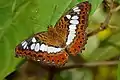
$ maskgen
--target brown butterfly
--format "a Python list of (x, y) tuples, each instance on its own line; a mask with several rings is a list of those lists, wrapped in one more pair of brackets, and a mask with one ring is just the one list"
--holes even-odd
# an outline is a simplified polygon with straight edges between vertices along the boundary
[(87, 1), (76, 5), (76, 6), (71, 9), (61, 17), (54, 27), (49, 27), (47, 32), (41, 32), (36, 34), (31, 37), (30, 37), (19, 44), (18, 44), (16, 48), (15, 47), (16, 56), (25, 57), (32, 60), (37, 61), (44, 64), (44, 65), (51, 66), (62, 66), (67, 62), (68, 58), (68, 54), (76, 55), (78, 53), (83, 49), (85, 44), (87, 40), (86, 32), (85, 31), (88, 25), (88, 17), (90, 10), (91, 6), (89, 2)]

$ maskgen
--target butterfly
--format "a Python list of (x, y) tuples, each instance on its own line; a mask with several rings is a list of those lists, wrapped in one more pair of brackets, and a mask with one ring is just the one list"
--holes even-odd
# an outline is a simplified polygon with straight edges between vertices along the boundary
[(83, 50), (85, 45), (87, 41), (87, 36), (85, 31), (88, 25), (88, 18), (91, 7), (91, 4), (87, 1), (83, 2), (78, 4), (63, 15), (58, 21), (54, 27), (50, 26), (49, 28), (48, 26), (48, 31), (44, 32), (41, 32), (37, 33), (30, 37), (26, 39), (16, 46), (15, 51), (17, 57), (24, 57), (41, 63), (48, 66), (62, 66), (68, 61), (68, 57), (70, 54), (74, 56), (78, 54), (79, 52)]

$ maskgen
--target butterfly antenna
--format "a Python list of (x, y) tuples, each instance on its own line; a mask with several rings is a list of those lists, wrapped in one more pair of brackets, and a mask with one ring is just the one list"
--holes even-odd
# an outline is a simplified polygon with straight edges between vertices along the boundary
[(48, 25), (51, 26), (51, 23), (55, 12), (57, 7), (57, 6), (56, 4), (53, 10), (53, 13), (52, 14)]

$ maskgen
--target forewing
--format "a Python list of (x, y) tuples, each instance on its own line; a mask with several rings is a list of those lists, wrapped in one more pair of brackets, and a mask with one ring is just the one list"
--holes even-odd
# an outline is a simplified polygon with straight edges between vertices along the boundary
[(67, 47), (66, 50), (71, 54), (75, 55), (82, 50), (86, 42), (87, 38), (86, 38), (87, 36), (85, 31), (88, 24), (88, 15), (90, 11), (91, 6), (89, 2), (87, 1), (85, 2), (81, 2), (83, 3), (78, 4), (73, 8), (69, 10), (66, 14), (62, 16), (55, 26), (56, 29), (59, 34), (61, 35), (65, 42)]
[(66, 41), (67, 45), (69, 45), (67, 48), (67, 50), (70, 54), (75, 55), (81, 51), (83, 51), (81, 50), (85, 48), (84, 47), (87, 41), (87, 35), (85, 31), (88, 25), (88, 17), (90, 10), (91, 6), (89, 2), (88, 4), (87, 0), (86, 2), (81, 3), (76, 6), (73, 8), (73, 12), (71, 13), (74, 13), (70, 16), (72, 16), (70, 22), (69, 29), (69, 33), (67, 39), (67, 43)]
[(35, 37), (39, 34), (34, 35), (34, 36), (27, 39), (22, 42), (16, 46), (15, 51), (17, 57), (23, 57), (34, 60), (35, 61), (42, 63), (43, 65), (50, 66), (62, 66), (66, 63), (68, 59), (68, 55), (67, 55), (66, 51), (65, 51), (61, 48), (48, 45), (43, 42), (45, 41), (41, 41), (38, 37)]

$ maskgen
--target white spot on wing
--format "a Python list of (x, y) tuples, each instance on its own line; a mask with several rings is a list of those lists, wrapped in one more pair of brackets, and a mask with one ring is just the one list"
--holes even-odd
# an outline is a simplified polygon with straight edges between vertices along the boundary
[(74, 9), (73, 7), (74, 12), (79, 12), (80, 11), (79, 7), (75, 7)]
[(28, 47), (27, 45), (27, 49), (30, 49)]
[(78, 10), (80, 8), (78, 7), (74, 7), (73, 10)]
[[(70, 21), (71, 25), (69, 25), (69, 33), (67, 38), (66, 45), (69, 45), (72, 41), (73, 43), (74, 37), (75, 39), (77, 26), (79, 23), (79, 19), (78, 21), (79, 17), (77, 15), (73, 15), (75, 16), (72, 16)], [(79, 6), (78, 8), (77, 6), (73, 8), (73, 11), (77, 13), (78, 15), (80, 12)]]
[(56, 48), (53, 48), (53, 52), (56, 53), (57, 52)]
[(69, 33), (70, 32), (76, 33), (75, 29), (69, 29)]
[(76, 15), (71, 18), (73, 19), (78, 19), (80, 18)]
[(77, 31), (73, 30), (68, 33), (70, 34), (75, 34), (76, 32)]
[(36, 40), (33, 36), (32, 41), (32, 42), (36, 42)]
[(39, 59), (36, 61), (41, 61)]
[(76, 10), (73, 11), (75, 12), (80, 12), (80, 9)]
[(23, 46), (28, 42), (24, 41), (21, 43), (22, 45)]
[(73, 43), (73, 40), (75, 36), (76, 35), (72, 36), (70, 34), (67, 39), (66, 45), (69, 45), (72, 41)]
[(72, 41), (72, 37), (71, 39), (70, 35), (68, 35), (67, 42), (66, 44), (69, 45)]
[(48, 45), (45, 45), (44, 50), (45, 51), (49, 50), (48, 49)]
[(66, 45), (69, 45), (70, 43), (70, 41), (69, 43), (67, 39)]
[(78, 11), (77, 14), (80, 14)]
[(40, 50), (44, 52), (45, 51), (47, 51), (49, 53), (54, 53), (58, 52), (62, 50), (62, 48), (58, 48), (50, 46), (43, 44), (40, 46)]
[(70, 32), (69, 35), (70, 35), (69, 38), (70, 36), (73, 40), (76, 35)]
[(75, 30), (76, 29), (76, 25), (69, 25), (69, 29), (71, 30)]
[(46, 52), (50, 53), (54, 52), (54, 47), (48, 47), (48, 51)]
[(28, 43), (27, 42), (23, 45), (23, 49), (25, 49), (26, 48)]
[(79, 24), (79, 21), (77, 20), (70, 20), (70, 23), (73, 24)]
[(68, 45), (72, 42), (73, 42), (74, 39), (76, 35), (75, 32), (76, 34), (75, 28), (76, 30), (76, 25), (70, 25), (69, 28), (69, 36), (68, 34), (66, 45)]
[(43, 44), (40, 46), (40, 50), (44, 52), (45, 50), (45, 46), (46, 48), (45, 44)]
[(37, 53), (38, 52), (40, 47), (40, 45), (41, 44), (37, 43), (34, 49)]
[(68, 39), (69, 42), (72, 42), (74, 38), (75, 35), (73, 34), (69, 34)]
[(69, 20), (71, 17), (71, 15), (66, 15), (66, 16)]
[(57, 48), (57, 52), (60, 52), (62, 49), (63, 48)]
[(22, 44), (26, 41), (22, 41), (21, 44)]
[(35, 43), (30, 46), (30, 47), (32, 51), (35, 47)]

